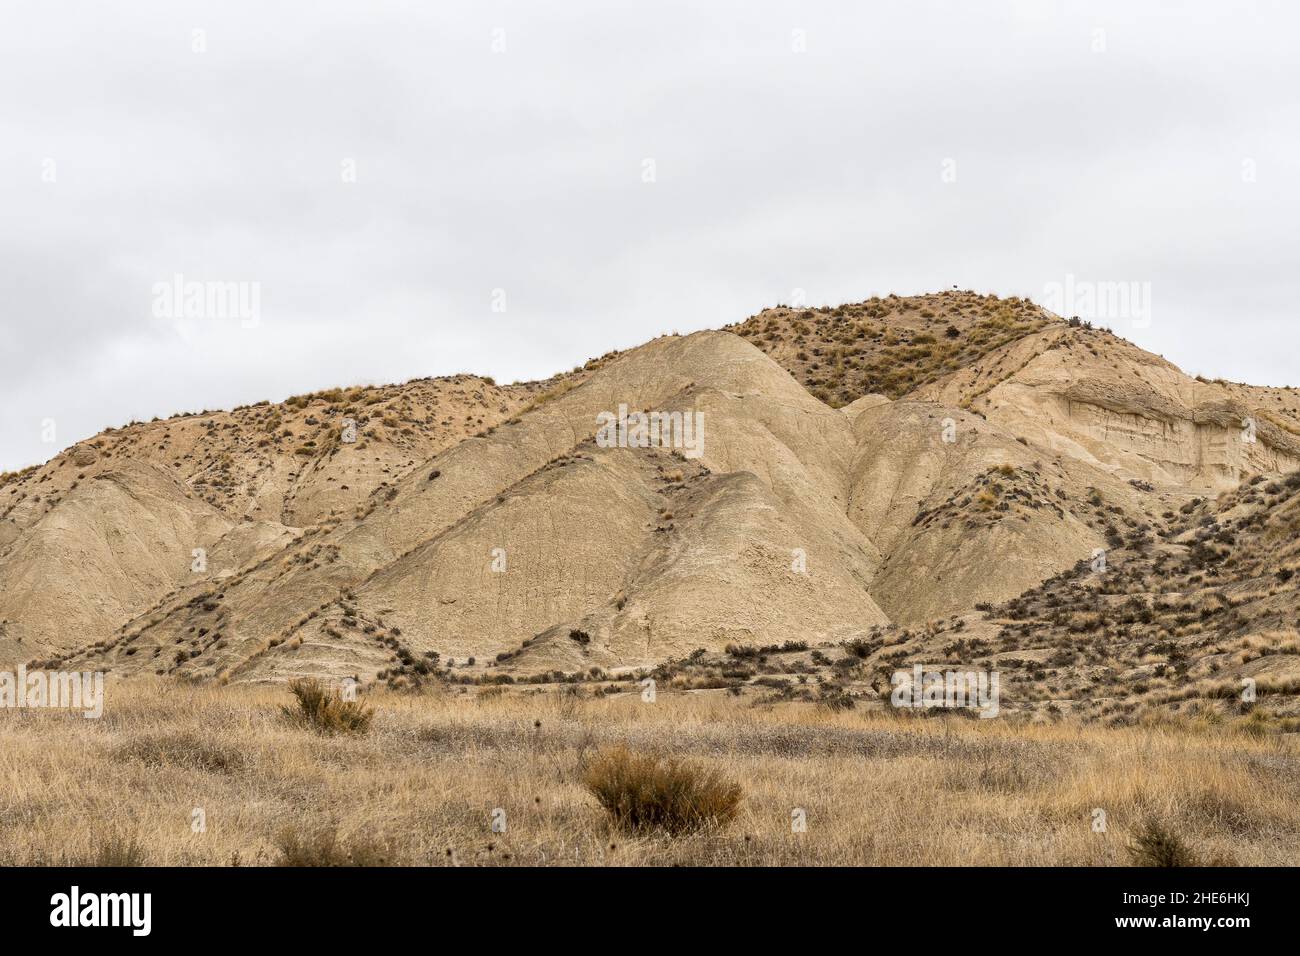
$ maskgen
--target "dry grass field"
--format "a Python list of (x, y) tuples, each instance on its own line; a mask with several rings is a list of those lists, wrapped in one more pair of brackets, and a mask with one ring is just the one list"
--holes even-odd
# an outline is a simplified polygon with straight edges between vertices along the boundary
[[(168, 680), (111, 682), (100, 721), (51, 712), (0, 710), (0, 864), (119, 864), (242, 865), (378, 863), (421, 865), (1127, 865), (1140, 862), (1294, 865), (1300, 862), (1300, 763), (1293, 734), (1254, 736), (1229, 727), (1185, 722), (1115, 728), (944, 715), (926, 718), (861, 708), (837, 711), (802, 702), (762, 705), (721, 692), (665, 693), (647, 704), (635, 693), (581, 696), (549, 688), (366, 695), (374, 718), (358, 732), (327, 734), (291, 717), (293, 698), (285, 686), (202, 688)], [(703, 775), (740, 793), (734, 818), (685, 832), (619, 827), (584, 784), (624, 748), (634, 760), (656, 755), (675, 759), (677, 776)], [(794, 810), (804, 810), (807, 832), (791, 832)], [(1095, 810), (1105, 813), (1105, 831), (1097, 832)]]

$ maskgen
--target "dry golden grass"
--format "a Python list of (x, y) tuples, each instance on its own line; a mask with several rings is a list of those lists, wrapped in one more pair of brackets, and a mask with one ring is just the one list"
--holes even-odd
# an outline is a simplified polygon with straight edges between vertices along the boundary
[[(838, 864), (857, 865), (1007, 864), (1128, 865), (1133, 848), (1157, 831), (1199, 862), (1289, 865), (1300, 863), (1300, 764), (1293, 739), (1163, 726), (1116, 729), (947, 717), (916, 718), (858, 708), (841, 712), (802, 704), (760, 708), (722, 692), (660, 695), (652, 705), (633, 693), (585, 699), (556, 692), (369, 696), (376, 713), (368, 736), (324, 736), (285, 720), (280, 708), (291, 700), (287, 687), (196, 687), (161, 681), (110, 683), (102, 720), (47, 712), (0, 710), (0, 864), (131, 862), (186, 865), (382, 862), (418, 864)], [(618, 747), (676, 757), (741, 787), (740, 809), (732, 822), (683, 836), (620, 831), (584, 785), (584, 774), (602, 750)], [(807, 831), (791, 833), (794, 809), (806, 812)], [(203, 810), (206, 832), (191, 832), (195, 807)], [(1106, 812), (1106, 832), (1093, 832), (1095, 808)]]

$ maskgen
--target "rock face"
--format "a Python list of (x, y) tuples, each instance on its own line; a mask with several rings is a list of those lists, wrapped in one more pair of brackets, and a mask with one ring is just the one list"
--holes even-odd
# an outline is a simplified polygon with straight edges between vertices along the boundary
[(1250, 474), (1288, 471), (1300, 467), (1300, 410), (1293, 392), (1205, 382), (1190, 378), (1169, 363), (1105, 333), (1057, 326), (1017, 341), (939, 383), (920, 389), (919, 395), (966, 406), (1032, 442), (1108, 470), (1125, 479), (1135, 478), (1173, 487), (1227, 490)]
[[(1201, 382), (1110, 334), (1071, 326), (1035, 311), (969, 313), (969, 298), (927, 297), (898, 330), (884, 329), (870, 369), (906, 354), (927, 363), (922, 373), (887, 374), (895, 393), (905, 380), (925, 383), (894, 398), (870, 391), (835, 409), (806, 387), (823, 369), (810, 357), (783, 367), (773, 355), (812, 355), (813, 341), (856, 339), (835, 325), (856, 322), (852, 309), (759, 323), (760, 336), (712, 332), (662, 338), (537, 388), (454, 379), (456, 400), (427, 382), (384, 394), (383, 408), (421, 407), (410, 437), (368, 412), (356, 442), (332, 441), (333, 425), (369, 406), (360, 393), (198, 423), (155, 423), (100, 437), (91, 475), (71, 479), (77, 449), (1, 488), (0, 657), (228, 681), (417, 674), (446, 664), (478, 676), (641, 667), (731, 645), (842, 642), (884, 623), (921, 624), (1017, 597), (1126, 534), (1254, 472), (1273, 475), (1300, 465), (1300, 403), (1292, 392)], [(705, 438), (700, 449), (619, 446), (596, 440), (602, 416), (621, 408), (702, 416)], [(420, 422), (478, 423), (490, 393), (493, 410), (475, 437), (419, 435)], [(258, 443), (285, 430), (299, 432), (279, 446)], [(785, 329), (803, 341), (773, 339)]]
[(95, 463), (99, 456), (93, 447), (79, 443), (70, 450), (69, 455), (73, 464), (78, 467), (87, 467)]

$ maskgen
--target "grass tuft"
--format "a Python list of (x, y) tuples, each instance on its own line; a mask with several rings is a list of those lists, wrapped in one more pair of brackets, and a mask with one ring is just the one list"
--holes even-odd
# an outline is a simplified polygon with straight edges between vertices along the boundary
[(1131, 844), (1127, 848), (1134, 866), (1159, 867), (1189, 867), (1198, 865), (1195, 855), (1176, 833), (1157, 820), (1148, 819), (1142, 825)]
[(373, 709), (358, 701), (344, 701), (338, 693), (332, 692), (315, 679), (299, 679), (290, 683), (290, 688), (296, 699), (297, 706), (287, 705), (282, 708), (284, 714), (291, 721), (308, 726), (322, 733), (331, 734), (341, 733), (363, 735), (368, 731), (374, 716)]
[(359, 838), (346, 842), (339, 840), (336, 827), (324, 826), (313, 829), (283, 828), (278, 835), (276, 843), (280, 856), (275, 865), (286, 867), (367, 867), (395, 865), (389, 848), (380, 843), (364, 838)]
[(114, 834), (104, 839), (96, 846), (92, 865), (98, 867), (139, 867), (145, 865), (145, 852), (134, 837), (127, 838)]
[(617, 827), (632, 831), (662, 831), (676, 836), (708, 827), (722, 827), (736, 817), (742, 797), (742, 787), (727, 779), (717, 769), (702, 769), (678, 760), (651, 754), (636, 754), (621, 746), (603, 751), (589, 763), (583, 777), (584, 786), (609, 814)]

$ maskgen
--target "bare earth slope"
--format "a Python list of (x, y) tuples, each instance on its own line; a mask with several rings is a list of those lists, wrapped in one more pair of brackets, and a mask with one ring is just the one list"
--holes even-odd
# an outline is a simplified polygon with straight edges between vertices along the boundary
[(1300, 403), (1294, 393), (1201, 381), (1187, 376), (1170, 363), (1104, 331), (1057, 325), (994, 351), (959, 372), (918, 390), (917, 396), (953, 403), (977, 412), (1038, 446), (1049, 448), (1113, 472), (1118, 478), (1143, 480), (1167, 487), (1227, 489), (1251, 473), (1275, 473), (1300, 468)]
[[(0, 660), (17, 660), (70, 650), (104, 638), (178, 587), (232, 574), (255, 556), (299, 535), (300, 527), (351, 513), (434, 453), (499, 422), (536, 399), (552, 382), (502, 388), (470, 375), (370, 388), (336, 389), (223, 412), (207, 412), (115, 428), (60, 453), (43, 466), (0, 477)], [(193, 550), (202, 548), (210, 571), (194, 572)], [(224, 547), (215, 547), (218, 536), (233, 531)], [(353, 428), (345, 441), (345, 422)]]
[[(212, 600), (197, 603), (183, 594), (113, 645), (117, 667), (182, 670), (200, 677), (257, 678), (317, 667), (319, 636), (357, 625), (362, 635), (347, 641), (374, 644), (399, 636), (410, 652), (475, 657), (479, 667), (550, 628), (604, 613), (610, 621), (578, 644), (591, 663), (651, 662), (676, 649), (727, 642), (739, 632), (759, 638), (822, 621), (826, 633), (886, 620), (866, 590), (880, 556), (844, 514), (851, 430), (847, 418), (813, 399), (770, 359), (732, 335), (717, 332), (658, 340), (618, 358), (587, 381), (489, 434), (454, 447), (377, 498), (369, 512), (304, 536), (302, 541), (230, 580)], [(636, 409), (701, 409), (714, 433), (696, 462), (650, 449), (594, 448), (597, 414), (623, 405)], [(665, 590), (660, 579), (676, 575), (701, 590), (696, 606), (717, 619), (712, 634), (691, 611), (684, 586)], [(669, 502), (693, 479), (701, 480), (684, 513), (674, 519)], [(794, 577), (794, 549), (801, 547), (824, 572)], [(747, 581), (742, 557), (757, 554), (763, 589)], [(708, 477), (722, 468), (739, 479), (720, 483)], [(468, 584), (487, 573), (491, 595)], [(498, 548), (507, 570), (490, 571)], [(846, 607), (860, 620), (840, 624)]]
[[(486, 379), (465, 375), (442, 379), (420, 379), (400, 385), (335, 389), (293, 397), (278, 405), (264, 402), (229, 411), (201, 412), (112, 429), (62, 452), (45, 465), (19, 473), (0, 476), (0, 546), (38, 521), (80, 482), (123, 460), (146, 462), (172, 473), (198, 496), (234, 520), (250, 517), (301, 527), (356, 507), (374, 490), (445, 447), (504, 420), (542, 394), (551, 382), (501, 388)], [(352, 441), (343, 441), (345, 421), (353, 422)]]

